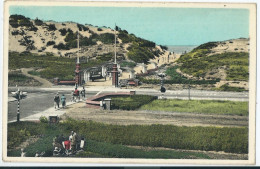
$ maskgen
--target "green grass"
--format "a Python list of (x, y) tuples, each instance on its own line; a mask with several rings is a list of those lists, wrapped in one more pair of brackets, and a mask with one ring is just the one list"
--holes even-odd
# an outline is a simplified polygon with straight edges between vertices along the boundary
[[(25, 152), (27, 152), (27, 156), (34, 156), (36, 151), (40, 152), (45, 151), (45, 156), (51, 156), (52, 152), (52, 141), (55, 136), (62, 134), (65, 136), (69, 136), (71, 130), (76, 131), (78, 135), (85, 137), (87, 141), (85, 149), (86, 153), (80, 156), (88, 156), (128, 158), (188, 158), (192, 156), (195, 156), (199, 158), (209, 158), (201, 153), (183, 153), (175, 151), (161, 150), (144, 151), (128, 147), (127, 145), (150, 147), (163, 147), (177, 149), (195, 150), (216, 151), (222, 151), (234, 153), (248, 153), (248, 128), (244, 127), (238, 128), (231, 128), (225, 127), (221, 128), (215, 127), (184, 127), (169, 125), (130, 125), (126, 126), (106, 124), (89, 121), (78, 121), (71, 119), (64, 122), (54, 125), (49, 125), (45, 123), (22, 122), (18, 123), (12, 123), (8, 124), (8, 143), (12, 142), (18, 145), (27, 138), (19, 141), (20, 135), (16, 133), (22, 130), (28, 132), (27, 137), (35, 135), (40, 136), (38, 141), (25, 148)], [(19, 156), (19, 150), (8, 151), (8, 156)]]
[[(40, 76), (47, 79), (52, 79), (56, 77), (57, 77), (61, 80), (72, 80), (75, 74), (74, 72), (75, 68), (75, 58), (70, 58), (56, 57), (51, 54), (43, 55), (34, 54), (30, 53), (25, 53), (9, 52), (9, 69), (29, 68), (33, 67), (36, 68), (40, 68), (45, 69), (40, 72)], [(92, 60), (87, 63), (81, 63), (81, 69), (83, 69), (92, 66), (98, 65), (105, 62), (104, 60), (98, 59), (96, 60)]]
[(33, 70), (31, 71), (28, 72), (28, 73), (35, 76), (40, 76), (40, 72)]
[(17, 86), (15, 85), (22, 86), (37, 86), (41, 85), (41, 83), (34, 79), (30, 77), (24, 75), (20, 72), (16, 72), (18, 71), (14, 72), (8, 73), (8, 86)]
[(243, 88), (239, 87), (232, 87), (226, 84), (222, 85), (221, 87), (217, 88), (213, 88), (213, 90), (220, 91), (229, 91), (240, 92), (247, 91)]
[(158, 97), (146, 95), (131, 95), (133, 96), (123, 97), (114, 97), (112, 98), (111, 107), (114, 109), (130, 110), (134, 110), (139, 108), (143, 105), (148, 103), (156, 99)]
[(176, 62), (181, 63), (181, 64), (180, 68), (182, 72), (192, 75), (196, 77), (204, 77), (208, 71), (222, 66), (226, 66), (227, 80), (235, 80), (248, 81), (249, 75), (249, 68), (248, 70), (249, 62), (249, 54), (246, 52), (228, 52), (220, 54), (217, 54), (209, 56), (207, 55), (212, 52), (211, 51), (210, 49), (216, 45), (213, 43), (208, 43), (203, 45), (202, 45), (197, 48), (194, 49), (190, 52), (181, 56), (179, 60)]
[(120, 67), (128, 67), (132, 68), (136, 66), (136, 63), (132, 62), (124, 61), (120, 63)]
[(169, 111), (174, 112), (187, 112), (196, 113), (215, 114), (222, 114), (237, 115), (248, 116), (249, 111), (248, 110), (248, 102), (243, 102), (227, 101), (223, 101), (203, 100), (186, 100), (173, 99), (169, 100), (155, 100), (152, 102), (141, 107), (140, 109), (145, 110)]

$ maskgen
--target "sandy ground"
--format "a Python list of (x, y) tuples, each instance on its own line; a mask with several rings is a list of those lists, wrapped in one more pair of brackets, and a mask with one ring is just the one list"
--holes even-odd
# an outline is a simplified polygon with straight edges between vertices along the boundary
[(65, 114), (60, 117), (63, 119), (70, 117), (79, 120), (91, 120), (95, 121), (109, 124), (128, 125), (134, 125), (132, 124), (140, 125), (163, 124), (169, 124), (179, 126), (206, 126), (229, 127), (239, 127), (248, 126), (248, 117), (243, 116), (229, 115), (214, 115), (190, 113), (167, 112), (159, 111), (132, 111), (114, 110), (108, 111), (110, 110), (103, 110), (86, 108), (84, 103), (80, 103), (69, 106), (70, 107)]

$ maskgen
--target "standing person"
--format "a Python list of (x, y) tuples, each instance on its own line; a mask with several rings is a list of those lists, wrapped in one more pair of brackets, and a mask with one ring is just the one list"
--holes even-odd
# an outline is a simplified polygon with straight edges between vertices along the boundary
[(56, 96), (54, 96), (54, 106), (56, 110), (56, 107), (59, 109), (60, 98), (58, 92)]
[(26, 157), (26, 152), (25, 154), (23, 147), (21, 150), (21, 157)]
[(74, 98), (75, 96), (77, 100), (77, 97), (79, 101), (80, 99), (79, 90), (76, 88), (75, 87), (74, 94)]
[(77, 140), (76, 137), (76, 132), (74, 132), (72, 137), (71, 144), (72, 153), (75, 153), (76, 149)]
[(107, 73), (106, 71), (104, 74), (104, 78), (106, 82)]
[(61, 98), (62, 108), (65, 108), (66, 102), (66, 98), (64, 94), (62, 94)]
[(84, 97), (85, 99), (85, 89), (83, 85), (83, 88), (81, 92), (82, 98)]
[(72, 89), (71, 98), (71, 102), (74, 102), (75, 98), (74, 97), (74, 91)]

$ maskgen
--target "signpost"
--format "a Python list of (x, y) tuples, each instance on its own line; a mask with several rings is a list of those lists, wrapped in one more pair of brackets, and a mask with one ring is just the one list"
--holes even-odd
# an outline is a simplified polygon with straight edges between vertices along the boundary
[(21, 121), (20, 120), (20, 100), (26, 97), (27, 92), (24, 92), (20, 91), (19, 87), (18, 90), (15, 92), (10, 92), (14, 95), (12, 97), (16, 98), (17, 100), (17, 122)]

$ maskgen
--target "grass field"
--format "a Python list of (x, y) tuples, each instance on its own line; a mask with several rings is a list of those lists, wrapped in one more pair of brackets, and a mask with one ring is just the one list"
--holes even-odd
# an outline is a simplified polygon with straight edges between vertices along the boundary
[(41, 84), (40, 82), (30, 77), (23, 75), (20, 71), (16, 71), (14, 72), (8, 73), (8, 86), (17, 86), (15, 85), (22, 86), (40, 86)]
[(201, 158), (209, 158), (201, 153), (190, 153), (184, 152), (156, 150), (148, 152), (130, 147), (127, 146), (160, 147), (176, 149), (193, 150), (220, 151), (235, 153), (248, 153), (248, 127), (235, 128), (227, 127), (183, 127), (171, 125), (131, 125), (125, 126), (99, 123), (91, 121), (77, 121), (69, 118), (67, 121), (54, 125), (49, 125), (45, 123), (24, 122), (8, 124), (8, 150), (9, 148), (8, 156), (19, 156), (19, 150), (12, 150), (31, 136), (36, 136), (39, 138), (37, 142), (30, 144), (25, 150), (28, 156), (34, 156), (36, 150), (40, 152), (45, 151), (45, 156), (52, 156), (52, 143), (54, 136), (63, 134), (63, 135), (68, 137), (71, 131), (75, 131), (79, 136), (83, 136), (87, 141), (84, 154), (81, 156), (90, 156), (107, 157), (130, 158), (189, 158), (189, 156), (195, 156)]
[[(72, 80), (74, 77), (75, 64), (76, 60), (75, 58), (68, 58), (56, 57), (51, 54), (43, 55), (34, 54), (30, 53), (24, 53), (10, 52), (9, 55), (9, 69), (30, 68), (32, 68), (30, 67), (45, 69), (40, 72), (39, 72), (41, 77), (48, 79), (52, 79), (58, 76), (60, 80)], [(103, 63), (107, 60), (96, 59), (98, 60), (92, 60), (87, 63), (81, 63), (81, 68), (83, 69), (92, 66), (98, 65)], [(111, 57), (105, 57), (101, 59), (108, 59)], [(34, 72), (30, 72), (33, 73), (34, 75)]]
[(145, 110), (169, 111), (180, 112), (205, 113), (208, 114), (222, 114), (237, 115), (248, 116), (248, 102), (244, 102), (226, 101), (203, 100), (184, 100), (174, 99), (172, 100), (155, 100), (148, 104), (142, 106), (140, 109)]

